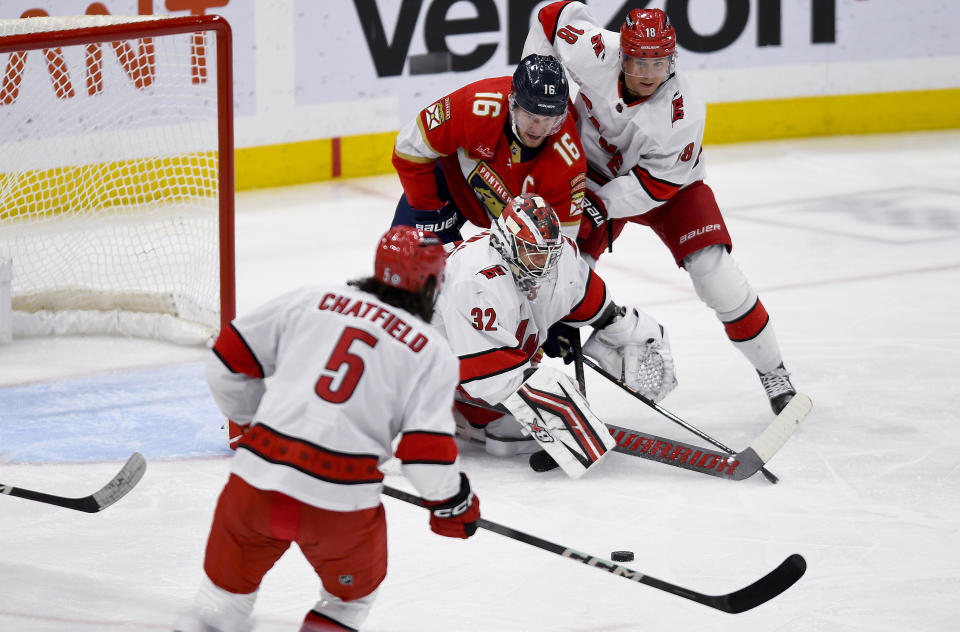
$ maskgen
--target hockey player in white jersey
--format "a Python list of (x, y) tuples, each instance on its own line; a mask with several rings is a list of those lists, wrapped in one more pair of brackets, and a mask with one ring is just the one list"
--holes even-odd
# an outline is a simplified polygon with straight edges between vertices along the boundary
[(307, 288), (286, 294), (237, 319), (221, 332), (207, 369), (209, 386), (222, 413), (245, 429), (232, 463), (230, 477), (218, 501), (204, 557), (205, 576), (192, 609), (177, 626), (183, 632), (246, 630), (262, 577), (294, 541), (322, 580), (321, 598), (304, 619), (302, 631), (357, 630), (369, 611), (387, 568), (386, 522), (380, 498), (383, 476), (378, 466), (395, 454), (405, 475), (428, 503), (431, 529), (443, 536), (466, 538), (475, 533), (480, 504), (460, 468), (452, 406), (459, 365), (446, 340), (428, 323), (443, 276), (446, 255), (437, 237), (403, 225), (389, 230), (377, 245), (374, 276), (339, 286)]
[[(551, 326), (560, 321), (576, 328), (591, 324), (595, 330), (582, 351), (653, 400), (660, 400), (677, 384), (669, 344), (663, 328), (644, 311), (615, 305), (603, 280), (582, 259), (574, 242), (561, 234), (558, 218), (548, 203), (536, 194), (522, 194), (512, 199), (489, 230), (473, 235), (450, 253), (447, 264), (447, 281), (439, 297), (433, 323), (442, 329), (461, 363), (457, 405), (461, 434), (484, 439), (487, 451), (498, 456), (534, 452), (543, 446), (570, 476), (578, 476), (606, 454), (613, 441), (568, 376), (548, 366), (538, 366), (538, 351)], [(561, 426), (559, 436), (550, 434), (550, 429)], [(497, 412), (488, 409), (502, 403)]]
[(632, 9), (618, 33), (601, 28), (589, 8), (581, 2), (567, 0), (543, 6), (527, 38), (522, 55), (534, 53), (558, 57), (579, 88), (576, 103), (578, 128), (588, 163), (584, 216), (579, 241), (582, 253), (594, 262), (619, 234), (627, 221), (651, 227), (672, 252), (675, 262), (686, 270), (700, 299), (717, 314), (730, 340), (756, 368), (772, 409), (778, 414), (795, 394), (765, 307), (730, 254), (732, 241), (711, 189), (703, 181), (706, 168), (701, 154), (706, 108), (684, 76), (676, 72), (676, 34), (665, 13), (658, 9)]

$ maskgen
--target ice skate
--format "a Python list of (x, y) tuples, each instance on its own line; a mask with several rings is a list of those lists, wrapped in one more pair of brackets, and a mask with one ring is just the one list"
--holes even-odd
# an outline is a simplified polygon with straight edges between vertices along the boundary
[(775, 414), (779, 414), (791, 399), (796, 395), (796, 391), (790, 380), (790, 372), (785, 369), (782, 361), (779, 366), (769, 372), (763, 373), (758, 372), (759, 377), (768, 398), (771, 408)]

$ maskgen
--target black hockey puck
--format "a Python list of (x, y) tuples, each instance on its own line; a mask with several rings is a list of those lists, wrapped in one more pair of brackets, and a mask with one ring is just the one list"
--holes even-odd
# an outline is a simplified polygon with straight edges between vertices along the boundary
[(630, 562), (635, 559), (633, 551), (621, 550), (611, 552), (611, 560), (617, 562)]

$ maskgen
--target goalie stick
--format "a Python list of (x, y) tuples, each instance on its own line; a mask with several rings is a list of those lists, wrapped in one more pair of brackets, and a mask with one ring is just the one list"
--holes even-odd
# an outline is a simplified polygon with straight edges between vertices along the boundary
[[(782, 446), (813, 407), (809, 397), (798, 392), (791, 401), (797, 400), (796, 405), (788, 412), (789, 403), (781, 412), (770, 426), (744, 452), (752, 451), (760, 460), (759, 471), (772, 483), (777, 483), (779, 479), (763, 466)], [(629, 386), (615, 376), (609, 373), (588, 357), (582, 356), (585, 364), (607, 379), (672, 421), (732, 456), (741, 456), (722, 443), (693, 426)], [(754, 455), (744, 455), (752, 460)]]
[[(799, 554), (791, 554), (776, 568), (758, 580), (743, 588), (724, 595), (706, 595), (656, 578), (603, 559), (545, 540), (536, 536), (479, 517), (476, 526), (515, 540), (608, 572), (730, 614), (741, 613), (761, 605), (782, 593), (799, 580), (806, 571), (806, 560)], [(423, 506), (423, 500), (412, 494), (384, 485), (383, 494), (414, 505)]]
[(0, 484), (0, 495), (9, 495), (89, 513), (96, 513), (112, 505), (134, 488), (142, 477), (146, 468), (146, 459), (138, 452), (134, 452), (118, 473), (102, 488), (89, 496), (74, 498), (53, 495), (4, 484)]
[(763, 467), (785, 443), (812, 408), (812, 403), (805, 394), (797, 393), (771, 424), (746, 449), (736, 453), (723, 453), (673, 440), (669, 440), (647, 433), (606, 423), (617, 444), (614, 451), (735, 481), (743, 480), (752, 476), (758, 471), (763, 471)]

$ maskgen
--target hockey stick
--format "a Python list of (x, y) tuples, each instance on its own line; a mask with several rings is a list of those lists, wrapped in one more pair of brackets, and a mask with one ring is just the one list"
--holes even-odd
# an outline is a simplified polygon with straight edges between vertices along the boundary
[(751, 477), (758, 471), (762, 471), (765, 464), (784, 444), (812, 407), (809, 397), (799, 392), (759, 437), (747, 448), (738, 453), (727, 454), (673, 440), (669, 440), (647, 433), (606, 423), (617, 444), (614, 451), (727, 479), (737, 481)]
[[(806, 560), (799, 554), (792, 554), (776, 568), (755, 582), (739, 590), (723, 595), (706, 595), (656, 578), (603, 559), (551, 542), (530, 534), (485, 519), (479, 518), (476, 526), (515, 540), (611, 573), (616, 575), (731, 614), (737, 614), (754, 608), (772, 599), (785, 591), (802, 577), (806, 569)], [(423, 502), (418, 496), (384, 485), (383, 494), (414, 505), (423, 506)]]
[(77, 498), (58, 496), (2, 484), (0, 484), (0, 495), (9, 495), (89, 513), (96, 513), (112, 505), (129, 492), (137, 484), (144, 474), (146, 467), (146, 460), (139, 452), (135, 452), (129, 458), (120, 471), (100, 490), (88, 496)]
[[(760, 472), (772, 483), (777, 483), (779, 479), (762, 465), (780, 448), (813, 405), (807, 396), (798, 393), (794, 398), (803, 396), (793, 411), (782, 419), (780, 415), (750, 447), (761, 457)], [(730, 455), (738, 455), (732, 449), (688, 423), (635, 390), (616, 377), (605, 370), (588, 357), (583, 357), (584, 363), (604, 377), (672, 421)], [(753, 447), (759, 443), (762, 454)]]
[[(617, 442), (614, 451), (735, 481), (751, 477), (764, 465), (783, 444), (806, 413), (806, 411), (793, 423), (774, 424), (787, 430), (779, 443), (771, 442), (765, 458), (759, 456), (756, 445), (752, 445), (745, 450), (732, 456), (677, 441), (669, 441), (660, 437), (605, 423)], [(576, 375), (581, 391), (585, 394), (584, 358), (578, 330), (575, 338), (570, 341), (575, 365)], [(541, 462), (538, 467), (543, 468), (549, 464)], [(761, 443), (759, 438), (754, 444)], [(772, 426), (766, 430), (771, 431)]]
[(582, 395), (586, 398), (586, 390), (585, 377), (582, 348), (580, 337), (579, 329), (577, 329), (574, 336), (570, 341), (572, 351), (574, 358), (575, 375)]

